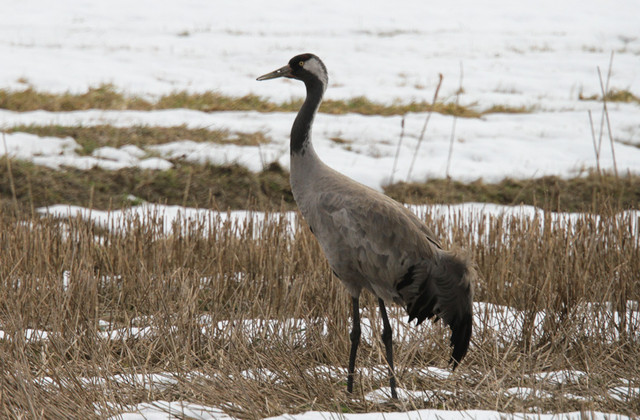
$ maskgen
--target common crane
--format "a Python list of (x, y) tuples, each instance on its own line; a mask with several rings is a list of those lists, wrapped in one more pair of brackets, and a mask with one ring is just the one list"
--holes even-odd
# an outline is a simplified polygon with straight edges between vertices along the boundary
[(318, 241), (336, 277), (344, 284), (352, 298), (353, 321), (347, 383), (347, 392), (353, 393), (355, 360), (361, 334), (359, 307), (359, 295), (364, 288), (377, 296), (383, 324), (382, 339), (385, 347), (392, 397), (397, 398), (392, 349), (392, 331), (384, 304), (394, 302), (405, 307), (410, 321), (416, 319), (418, 325), (426, 319), (442, 319), (451, 329), (452, 356), (450, 360), (455, 368), (467, 352), (472, 331), (472, 302), (475, 271), (466, 259), (443, 249), (430, 228), (406, 207), (386, 196), (355, 181), (325, 165), (315, 152), (311, 137), (312, 124), (328, 84), (327, 68), (317, 56), (308, 53), (295, 56), (285, 66), (259, 77), (259, 81), (284, 77), (304, 81), (307, 95), (292, 125), (290, 140), (290, 179), (293, 195), (301, 213)]

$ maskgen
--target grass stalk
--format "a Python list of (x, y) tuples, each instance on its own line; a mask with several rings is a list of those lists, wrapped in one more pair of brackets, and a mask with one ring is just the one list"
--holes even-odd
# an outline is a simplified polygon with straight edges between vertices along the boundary
[(428, 123), (431, 117), (433, 108), (434, 108), (443, 79), (443, 75), (439, 72), (439, 80), (436, 88), (434, 94), (432, 101), (432, 106), (427, 113), (424, 124), (421, 131), (411, 162), (407, 175), (406, 179), (407, 183), (411, 177), (420, 146), (424, 138)]
[(593, 124), (593, 120), (591, 110), (588, 110), (588, 113), (590, 128), (592, 139), (596, 161), (596, 167), (597, 173), (600, 177), (602, 173), (600, 166), (600, 145), (596, 139), (595, 134), (595, 130)]
[(619, 178), (615, 153), (614, 141), (612, 133), (608, 110), (606, 97), (608, 93), (608, 85), (613, 59), (613, 53), (612, 51), (610, 60), (607, 81), (607, 87), (604, 86), (602, 77), (601, 72), (599, 67), (597, 68), (602, 96), (603, 110), (603, 115), (606, 121), (607, 130), (610, 143), (611, 150), (613, 162), (614, 171), (616, 178)]
[[(445, 174), (446, 179), (450, 179), (450, 167), (452, 156), (453, 149), (455, 138), (455, 134), (457, 118), (455, 115), (453, 119), (448, 152), (446, 169)], [(456, 93), (456, 101), (455, 99), (456, 106), (459, 106), (459, 98), (463, 91), (463, 65), (460, 61), (460, 71), (459, 88)]]
[(8, 149), (6, 141), (6, 135), (4, 131), (2, 133), (6, 164), (7, 166), (7, 172), (9, 180), (10, 187), (14, 209), (16, 213), (19, 211), (17, 198), (15, 186), (11, 164), (11, 160)]
[(393, 182), (394, 176), (396, 172), (397, 164), (405, 131), (405, 121), (406, 115), (403, 115), (401, 121), (401, 130), (399, 138), (398, 144), (395, 155), (392, 170), (389, 181), (389, 184), (393, 184)]

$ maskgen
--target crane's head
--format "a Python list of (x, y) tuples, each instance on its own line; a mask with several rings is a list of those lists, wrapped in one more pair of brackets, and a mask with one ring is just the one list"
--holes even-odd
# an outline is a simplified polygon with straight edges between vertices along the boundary
[(315, 54), (306, 53), (295, 56), (291, 59), (288, 64), (274, 71), (261, 76), (256, 79), (259, 81), (283, 77), (297, 79), (306, 83), (320, 82), (325, 88), (328, 83), (328, 74), (325, 65)]

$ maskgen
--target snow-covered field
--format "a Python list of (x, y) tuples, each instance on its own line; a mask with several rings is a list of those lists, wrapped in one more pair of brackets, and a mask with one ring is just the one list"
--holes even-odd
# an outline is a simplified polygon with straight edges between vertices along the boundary
[[(611, 170), (614, 161), (606, 127), (601, 125), (602, 103), (578, 100), (579, 95), (601, 95), (597, 67), (606, 79), (611, 52), (615, 52), (609, 87), (640, 95), (640, 3), (633, 1), (598, 2), (550, 1), (528, 5), (500, 0), (480, 3), (464, 0), (435, 6), (416, 1), (369, 3), (363, 7), (336, 1), (302, 4), (290, 0), (267, 5), (248, 0), (227, 4), (193, 1), (187, 3), (121, 2), (100, 3), (68, 1), (52, 7), (42, 1), (14, 2), (3, 6), (4, 23), (0, 28), (0, 87), (18, 90), (31, 86), (37, 90), (83, 92), (90, 87), (110, 82), (125, 93), (153, 97), (179, 90), (198, 92), (209, 90), (236, 96), (254, 94), (278, 101), (304, 96), (302, 84), (287, 80), (257, 83), (255, 77), (282, 65), (298, 52), (311, 51), (322, 57), (330, 70), (330, 84), (326, 98), (345, 99), (361, 96), (385, 103), (432, 100), (440, 72), (444, 75), (440, 98), (453, 103), (463, 69), (461, 103), (481, 110), (497, 105), (531, 108), (531, 114), (489, 114), (480, 119), (458, 119), (453, 133), (453, 117), (436, 114), (431, 119), (412, 174), (407, 173), (426, 115), (409, 113), (393, 181), (445, 176), (450, 138), (455, 138), (449, 175), (455, 179), (497, 181), (505, 177), (527, 178), (548, 175), (573, 176), (597, 165), (587, 111), (592, 111), (596, 138), (604, 131), (600, 160), (602, 168)], [(254, 171), (275, 160), (288, 168), (288, 134), (294, 115), (290, 113), (223, 112), (207, 113), (184, 110), (148, 112), (94, 111), (60, 113), (0, 111), (0, 127), (28, 124), (91, 125), (95, 124), (205, 127), (240, 132), (264, 132), (272, 142), (260, 146), (198, 144), (184, 140), (144, 149), (130, 147), (98, 149), (90, 156), (78, 156), (73, 139), (38, 138), (22, 133), (6, 134), (6, 153), (47, 166), (101, 167), (115, 169), (130, 166), (164, 169), (170, 166), (169, 158), (183, 157), (191, 161), (221, 163), (235, 160)], [(401, 128), (401, 117), (349, 115), (319, 115), (314, 128), (316, 148), (329, 165), (376, 189), (391, 179)], [(635, 103), (609, 103), (609, 114), (618, 171), (640, 172), (640, 106)]]
[[(542, 1), (529, 4), (504, 0), (426, 3), (418, 1), (352, 3), (332, 0), (318, 2), (242, 0), (230, 3), (195, 0), (183, 2), (123, 1), (97, 2), (83, 1), (47, 2), (35, 0), (3, 3), (0, 30), (0, 89), (21, 90), (30, 86), (39, 91), (80, 93), (104, 83), (111, 83), (124, 92), (150, 98), (180, 90), (196, 92), (211, 90), (234, 96), (255, 94), (278, 102), (303, 96), (304, 88), (294, 81), (255, 82), (257, 76), (285, 64), (291, 56), (306, 51), (317, 53), (329, 67), (330, 83), (326, 98), (345, 99), (361, 96), (384, 103), (431, 100), (441, 72), (444, 77), (440, 98), (454, 103), (463, 69), (461, 103), (481, 110), (496, 105), (531, 108), (530, 114), (491, 114), (478, 119), (456, 119), (450, 176), (457, 179), (497, 181), (505, 177), (529, 178), (545, 175), (573, 176), (597, 165), (587, 111), (592, 111), (597, 137), (600, 132), (602, 103), (578, 100), (579, 95), (600, 95), (597, 66), (606, 78), (611, 51), (615, 52), (609, 86), (640, 96), (640, 2), (634, 0), (598, 1)], [(0, 128), (33, 124), (133, 126), (137, 125), (202, 127), (240, 133), (264, 132), (272, 142), (260, 147), (198, 143), (186, 140), (141, 149), (135, 146), (96, 149), (91, 157), (78, 155), (76, 142), (70, 138), (39, 137), (21, 132), (6, 134), (0, 153), (54, 168), (100, 166), (111, 170), (131, 166), (166, 170), (178, 156), (193, 162), (238, 162), (257, 172), (267, 162), (277, 161), (288, 168), (288, 133), (295, 114), (244, 112), (205, 113), (189, 110), (141, 111), (13, 112), (0, 109)], [(426, 115), (408, 114), (396, 172), (392, 173), (403, 117), (349, 115), (318, 115), (314, 130), (316, 150), (331, 166), (378, 190), (388, 179), (405, 180)], [(635, 103), (609, 103), (609, 111), (618, 171), (640, 173), (640, 105)], [(314, 412), (282, 416), (277, 419), (423, 419), (584, 418), (583, 413), (511, 415), (497, 411), (465, 411), (425, 410), (361, 415)], [(444, 177), (454, 117), (433, 114), (411, 178)], [(182, 402), (157, 401), (130, 407), (123, 419), (163, 419), (179, 417), (223, 419), (231, 418), (217, 408)], [(609, 391), (613, 398), (637, 398), (638, 389), (622, 379)], [(612, 169), (614, 161), (605, 126), (600, 161), (601, 168)], [(581, 372), (540, 373), (538, 380), (579, 381)], [(92, 212), (90, 216), (107, 227), (117, 226), (117, 215)], [(121, 378), (146, 383), (171, 383), (171, 372), (163, 378)], [(48, 331), (27, 331), (29, 341), (46, 339)], [(86, 210), (52, 207), (44, 211), (56, 214)], [(613, 414), (589, 413), (589, 418), (628, 418)], [(145, 329), (118, 332), (105, 326), (105, 334), (144, 333)], [(520, 396), (536, 390), (516, 388), (504, 391)], [(385, 398), (383, 388), (367, 398)], [(479, 214), (495, 211), (491, 206), (479, 210), (470, 205)], [(637, 320), (637, 304), (628, 311)], [(163, 208), (173, 214), (187, 209)], [(406, 398), (424, 398), (405, 391)], [(231, 214), (232, 219), (245, 217), (244, 213)], [(502, 309), (491, 308), (494, 315)]]
[[(104, 147), (96, 149), (91, 156), (79, 156), (76, 150), (80, 146), (71, 138), (39, 137), (21, 132), (6, 134), (7, 150), (11, 156), (54, 168), (69, 166), (85, 169), (95, 166), (111, 169), (135, 166), (152, 169), (167, 169), (173, 165), (167, 160), (179, 158), (192, 162), (221, 164), (235, 161), (254, 171), (262, 171), (263, 165), (276, 161), (287, 169), (289, 164), (288, 135), (295, 114), (285, 113), (268, 114), (253, 112), (235, 112), (205, 113), (191, 110), (141, 111), (92, 111), (60, 113), (39, 111), (23, 113), (0, 111), (0, 126), (53, 124), (90, 126), (100, 124), (119, 126), (174, 126), (185, 124), (191, 128), (227, 129), (231, 132), (264, 132), (271, 139), (270, 143), (259, 146), (245, 146), (195, 142), (186, 139), (170, 143), (140, 148), (129, 144), (120, 148)], [(571, 110), (522, 114), (504, 114), (488, 115), (481, 119), (457, 119), (456, 136), (449, 175), (456, 179), (470, 181), (481, 178), (487, 182), (497, 182), (507, 177), (523, 179), (548, 175), (575, 176), (597, 166), (587, 112)], [(379, 189), (391, 180), (401, 127), (401, 117), (319, 114), (314, 129), (315, 147), (321, 157), (331, 166), (364, 184)], [(425, 138), (417, 153), (416, 164), (410, 178), (415, 181), (445, 177), (453, 117), (436, 114), (431, 117)], [(640, 106), (631, 104), (610, 106), (620, 112), (610, 111), (620, 142), (615, 143), (616, 161), (619, 173), (640, 173)], [(405, 121), (405, 134), (393, 177), (395, 181), (408, 179), (410, 166), (425, 118), (425, 114), (409, 114)], [(607, 140), (601, 147), (600, 165), (603, 169), (612, 170), (613, 162), (610, 145)], [(599, 115), (599, 105), (591, 103), (594, 113)], [(331, 138), (343, 139), (339, 144)]]
[(380, 101), (430, 99), (439, 73), (444, 74), (443, 97), (452, 97), (458, 88), (460, 62), (465, 70), (463, 103), (536, 105), (555, 110), (573, 107), (578, 93), (599, 94), (596, 65), (606, 70), (610, 51), (617, 51), (612, 84), (639, 92), (640, 29), (637, 23), (640, 5), (632, 0), (602, 2), (570, 0), (560, 2), (544, 0), (533, 5), (497, 0), (480, 3), (458, 0), (440, 5), (411, 0), (394, 3), (378, 0), (363, 5), (331, 0), (303, 3), (287, 0), (266, 4), (250, 0), (242, 0), (229, 4), (192, 0), (187, 2), (115, 1), (107, 3), (68, 1), (53, 6), (38, 0), (3, 4), (3, 24), (0, 30), (0, 54), (3, 58), (0, 85), (17, 89), (25, 86), (21, 79), (41, 90), (83, 92), (88, 88), (108, 81), (130, 92), (154, 95), (184, 89), (195, 91), (212, 90), (234, 95), (253, 93), (279, 99), (302, 95), (297, 83), (256, 84), (255, 77), (284, 63), (292, 56), (303, 51), (315, 52), (323, 58), (331, 71), (332, 85), (327, 94), (329, 98), (347, 98), (364, 95)]

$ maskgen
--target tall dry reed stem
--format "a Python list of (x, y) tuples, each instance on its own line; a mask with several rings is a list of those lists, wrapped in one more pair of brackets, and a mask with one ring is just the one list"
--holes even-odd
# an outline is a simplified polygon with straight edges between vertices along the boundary
[(424, 124), (421, 131), (409, 168), (406, 179), (406, 182), (409, 182), (413, 171), (414, 166), (418, 153), (419, 149), (424, 138), (429, 121), (433, 112), (442, 83), (443, 79), (443, 76), (440, 72), (438, 83), (436, 87), (432, 101), (431, 107), (427, 113)]

